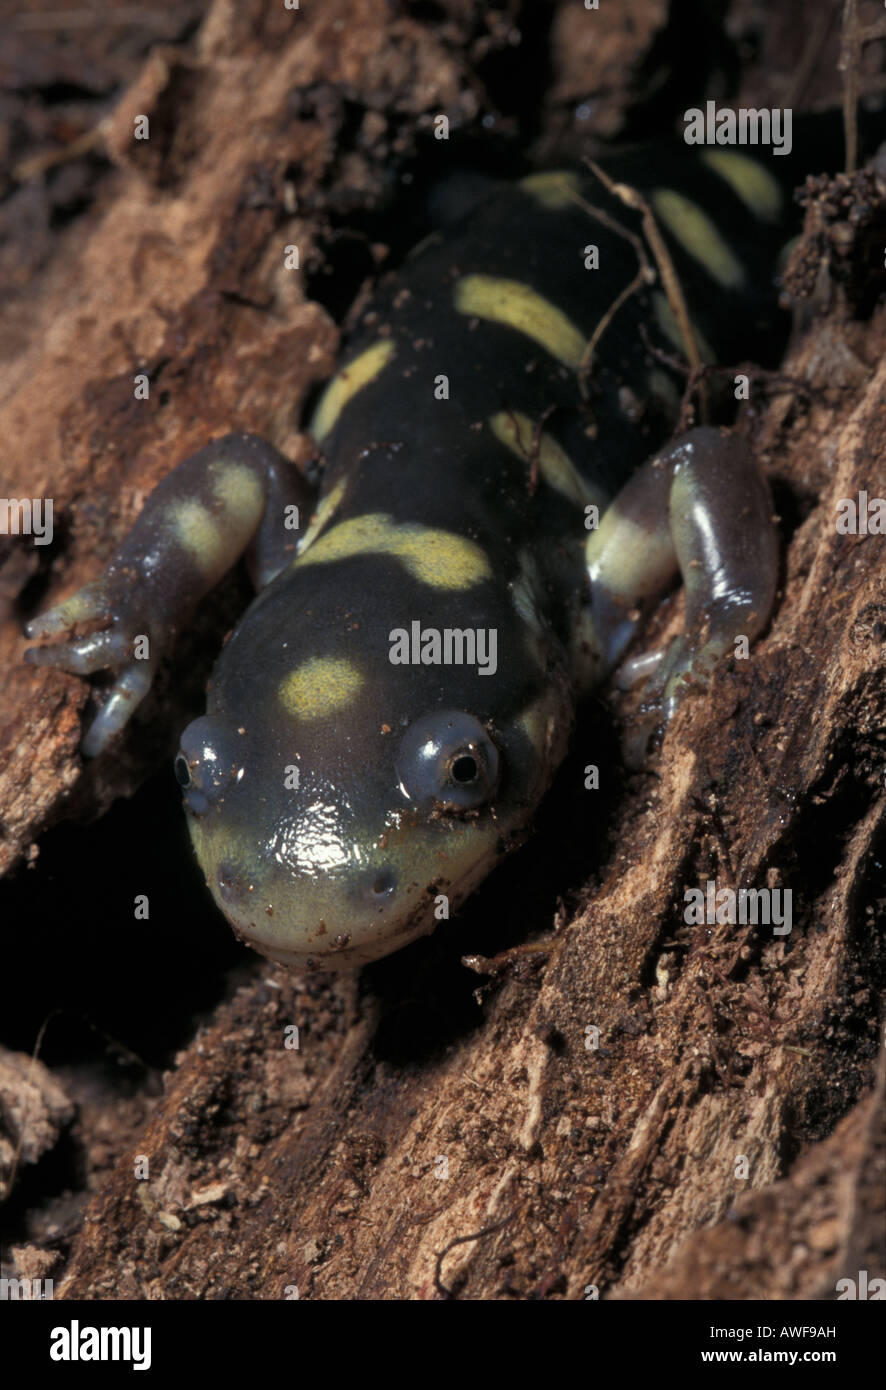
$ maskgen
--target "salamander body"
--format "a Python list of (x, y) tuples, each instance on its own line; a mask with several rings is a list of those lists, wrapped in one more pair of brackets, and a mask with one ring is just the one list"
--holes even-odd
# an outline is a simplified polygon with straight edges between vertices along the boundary
[(741, 636), (753, 638), (766, 623), (776, 590), (777, 549), (768, 494), (744, 442), (723, 430), (704, 426), (674, 438), (687, 355), (733, 363), (759, 355), (761, 334), (774, 332), (773, 265), (784, 236), (785, 198), (767, 166), (730, 151), (692, 157), (682, 148), (671, 156), (634, 154), (606, 164), (611, 178), (641, 192), (659, 228), (682, 295), (675, 301), (637, 213), (589, 171), (535, 174), (494, 192), (454, 226), (428, 238), (378, 294), (317, 406), (310, 427), (326, 466), (317, 500), (296, 470), (256, 435), (229, 435), (182, 462), (160, 483), (102, 577), (29, 625), (29, 636), (54, 636), (98, 618), (98, 632), (28, 653), (29, 659), (85, 674), (108, 665), (120, 676), (83, 744), (90, 756), (105, 750), (149, 688), (158, 662), (207, 590), (244, 554), (260, 590), (217, 659), (204, 714), (185, 729), (176, 763), (194, 846), (215, 900), (238, 934), (273, 959), (314, 970), (355, 966), (395, 950), (448, 916), (526, 830), (566, 751), (578, 701), (618, 664), (637, 627), (637, 614), (681, 572), (687, 591), (686, 633), (666, 650), (636, 663), (665, 718)]

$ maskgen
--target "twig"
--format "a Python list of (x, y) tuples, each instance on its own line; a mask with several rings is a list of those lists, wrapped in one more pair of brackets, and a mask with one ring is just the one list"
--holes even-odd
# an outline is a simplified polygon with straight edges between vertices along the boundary
[(843, 114), (846, 156), (846, 173), (853, 174), (857, 166), (857, 107), (858, 101), (857, 78), (857, 67), (860, 48), (858, 29), (857, 0), (844, 0), (842, 20), (841, 49), (838, 67), (843, 74)]
[(13, 178), (20, 183), (38, 177), (56, 165), (67, 162), (89, 152), (104, 141), (107, 129), (107, 121), (103, 120), (62, 147), (31, 156), (21, 161), (12, 168)]
[(452, 1290), (442, 1284), (442, 1263), (446, 1255), (457, 1245), (474, 1241), (497, 1231), (510, 1222), (516, 1214), (516, 1209), (497, 1222), (474, 1233), (454, 1238), (437, 1254), (435, 1272), (435, 1286), (437, 1290), (444, 1298), (452, 1298)]
[(638, 258), (639, 268), (634, 278), (626, 288), (621, 291), (599, 321), (584, 350), (577, 372), (582, 397), (587, 402), (589, 398), (588, 384), (594, 355), (598, 342), (618, 311), (629, 297), (640, 290), (644, 284), (655, 283), (656, 274), (646, 254), (642, 239), (601, 209), (595, 207), (568, 185), (564, 185), (564, 192), (590, 216), (597, 219), (610, 230), (630, 242)]
[(835, 11), (825, 4), (814, 18), (807, 41), (796, 72), (783, 102), (784, 107), (790, 109), (800, 105), (806, 88), (813, 74), (829, 31), (835, 16)]
[[(626, 205), (640, 213), (644, 236), (653, 253), (669, 305), (678, 323), (690, 366), (698, 371), (703, 365), (679, 279), (666, 245), (650, 208), (640, 193), (629, 185), (615, 183), (594, 161), (587, 159), (587, 164), (606, 189)], [(710, 417), (709, 400), (705, 381), (700, 377), (698, 387), (700, 413), (704, 423)]]

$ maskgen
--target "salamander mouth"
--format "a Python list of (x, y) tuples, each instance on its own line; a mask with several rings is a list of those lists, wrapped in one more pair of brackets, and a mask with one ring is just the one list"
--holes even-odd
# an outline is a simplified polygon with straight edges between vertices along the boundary
[(287, 945), (285, 941), (263, 935), (260, 927), (254, 922), (245, 927), (232, 924), (238, 937), (267, 958), (284, 966), (314, 973), (334, 972), (352, 968), (359, 968), (433, 931), (437, 923), (434, 912), (434, 900), (420, 902), (399, 921), (387, 918), (373, 930), (361, 922), (358, 928), (332, 924), (321, 919), (314, 928), (300, 931), (298, 945)]
[(311, 873), (277, 853), (278, 840), (256, 838), (254, 831), (234, 822), (225, 830), (191, 826), (198, 857), (212, 865), (207, 878), (215, 902), (240, 940), (274, 961), (291, 968), (320, 972), (360, 967), (395, 951), (446, 922), (502, 857), (501, 829), (489, 818), (430, 823), (404, 823), (385, 828), (384, 845), (368, 833), (342, 843), (350, 852), (343, 862), (325, 870), (315, 862)]

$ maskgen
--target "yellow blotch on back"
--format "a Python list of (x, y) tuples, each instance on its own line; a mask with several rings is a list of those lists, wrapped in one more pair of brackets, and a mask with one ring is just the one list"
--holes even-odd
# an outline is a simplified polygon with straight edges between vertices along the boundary
[(580, 180), (574, 172), (557, 170), (536, 173), (519, 180), (519, 187), (547, 210), (557, 211), (574, 204), (575, 196), (580, 190)]
[(744, 268), (721, 235), (714, 223), (698, 205), (677, 191), (662, 187), (651, 194), (651, 201), (656, 214), (686, 251), (707, 270), (712, 277), (725, 288), (738, 289), (744, 284), (746, 278)]
[(701, 160), (719, 176), (725, 180), (750, 211), (757, 217), (767, 221), (777, 221), (782, 212), (783, 194), (778, 182), (769, 170), (756, 160), (735, 152), (720, 150), (707, 150), (701, 156)]
[(340, 504), (347, 489), (347, 483), (345, 479), (340, 479), (320, 500), (308, 527), (305, 532), (299, 547), (299, 554), (303, 554), (316, 540), (325, 527)]
[(434, 588), (456, 590), (468, 589), (493, 574), (488, 559), (478, 544), (455, 533), (410, 523), (396, 523), (389, 515), (378, 513), (359, 516), (343, 521), (316, 540), (307, 553), (302, 553), (295, 562), (295, 568), (318, 563), (327, 563), (362, 555), (389, 555), (401, 561), (414, 578)]
[(320, 442), (331, 432), (344, 408), (355, 395), (378, 376), (395, 354), (396, 349), (393, 339), (383, 338), (368, 348), (337, 373), (327, 386), (319, 402), (311, 422), (310, 431), (316, 441)]
[(562, 311), (526, 284), (508, 278), (469, 273), (457, 282), (454, 294), (455, 307), (461, 313), (501, 324), (530, 337), (566, 366), (577, 370), (582, 360), (586, 343), (584, 336)]
[(284, 678), (279, 688), (279, 697), (287, 712), (300, 720), (309, 721), (327, 717), (348, 706), (358, 694), (364, 683), (360, 670), (352, 663), (342, 658), (326, 657), (315, 657), (309, 659)]
[[(542, 430), (537, 440), (536, 453), (539, 471), (544, 480), (564, 497), (582, 507), (589, 503), (601, 503), (604, 495), (586, 484), (570, 458), (554, 437)], [(519, 457), (531, 462), (534, 450), (535, 428), (533, 421), (523, 413), (502, 411), (490, 418), (489, 425), (495, 436)]]

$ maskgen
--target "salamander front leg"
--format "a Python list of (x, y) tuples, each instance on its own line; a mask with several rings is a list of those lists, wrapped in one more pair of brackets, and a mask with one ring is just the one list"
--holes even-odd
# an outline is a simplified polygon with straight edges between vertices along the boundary
[(591, 613), (596, 639), (605, 666), (614, 668), (633, 634), (642, 604), (662, 592), (679, 571), (686, 590), (686, 630), (665, 649), (646, 653), (624, 664), (620, 676), (623, 684), (646, 679), (648, 696), (662, 702), (664, 717), (669, 720), (692, 683), (706, 684), (716, 663), (742, 636), (751, 641), (765, 626), (773, 605), (778, 573), (778, 548), (768, 488), (746, 443), (738, 436), (717, 428), (699, 427), (679, 437), (640, 470), (615, 499), (586, 545), (586, 560), (591, 586)]
[(83, 739), (83, 754), (95, 757), (125, 725), (150, 688), (158, 662), (199, 601), (244, 554), (257, 585), (267, 584), (295, 553), (298, 519), (292, 508), (310, 509), (310, 497), (302, 477), (276, 450), (255, 435), (229, 435), (185, 459), (154, 489), (124, 542), (114, 554), (103, 575), (25, 626), (28, 638), (56, 637), (81, 623), (99, 622), (100, 629), (85, 637), (26, 651), (25, 660), (36, 665), (53, 665), (82, 676), (106, 667), (119, 673), (108, 700)]

